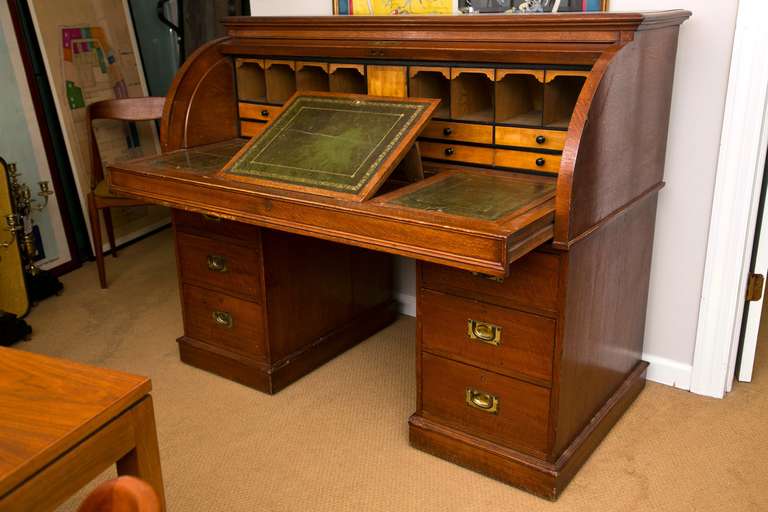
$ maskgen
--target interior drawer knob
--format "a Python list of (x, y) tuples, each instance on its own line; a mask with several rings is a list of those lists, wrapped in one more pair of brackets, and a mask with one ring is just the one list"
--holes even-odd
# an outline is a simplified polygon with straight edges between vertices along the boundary
[(502, 341), (501, 337), (502, 333), (502, 328), (496, 325), (471, 319), (468, 319), (468, 335), (470, 339), (484, 343), (490, 344), (496, 346), (500, 345)]
[(476, 409), (493, 414), (498, 414), (499, 402), (497, 397), (489, 393), (470, 388), (466, 388), (466, 393), (465, 400), (468, 405)]
[(269, 111), (265, 109), (261, 111), (261, 115), (264, 117), (269, 117)]
[(538, 167), (542, 167), (544, 166), (546, 162), (544, 158), (540, 157), (536, 159), (535, 163)]
[(452, 128), (448, 127), (447, 127), (443, 129), (443, 133), (445, 136), (449, 136), (453, 134)]
[(222, 311), (213, 311), (212, 316), (215, 323), (219, 326), (229, 329), (233, 328), (233, 318), (230, 313)]
[(227, 261), (225, 257), (218, 255), (212, 254), (207, 256), (207, 266), (209, 270), (213, 272), (224, 273), (228, 272)]
[(451, 156), (454, 155), (455, 151), (454, 148), (450, 147), (449, 147), (444, 150), (444, 154), (447, 156)]
[(542, 135), (538, 135), (535, 140), (539, 144), (544, 144), (546, 141), (546, 137)]

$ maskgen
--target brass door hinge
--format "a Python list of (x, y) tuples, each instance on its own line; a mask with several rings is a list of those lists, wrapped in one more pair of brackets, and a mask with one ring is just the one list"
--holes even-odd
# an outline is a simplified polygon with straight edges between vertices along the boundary
[(760, 274), (755, 274), (753, 273), (749, 275), (746, 296), (746, 301), (759, 301), (762, 297), (763, 288), (764, 282), (764, 276)]

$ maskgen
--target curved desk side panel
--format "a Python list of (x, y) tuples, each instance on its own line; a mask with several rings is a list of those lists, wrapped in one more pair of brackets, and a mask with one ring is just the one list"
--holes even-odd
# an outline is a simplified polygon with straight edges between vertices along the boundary
[(226, 42), (229, 38), (221, 38), (203, 45), (190, 56), (178, 72), (169, 91), (161, 124), (161, 144), (164, 152), (218, 142), (234, 138), (239, 135), (233, 63), (230, 58), (222, 55), (220, 48), (221, 42)]

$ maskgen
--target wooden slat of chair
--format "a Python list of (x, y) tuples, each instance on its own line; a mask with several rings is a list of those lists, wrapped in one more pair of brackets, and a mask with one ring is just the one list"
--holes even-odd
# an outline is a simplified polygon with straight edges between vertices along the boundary
[(93, 247), (98, 269), (101, 288), (107, 288), (107, 284), (103, 252), (99, 211), (103, 214), (111, 253), (113, 257), (117, 257), (112, 219), (109, 209), (113, 207), (138, 206), (148, 204), (144, 201), (125, 197), (112, 196), (106, 197), (95, 193), (96, 187), (105, 179), (102, 161), (92, 124), (95, 119), (106, 119), (126, 121), (147, 121), (161, 118), (165, 102), (165, 97), (140, 97), (99, 101), (88, 105), (86, 112), (86, 125), (89, 133), (91, 174), (91, 190), (88, 195), (88, 206), (93, 238)]
[(159, 499), (150, 485), (141, 479), (129, 476), (122, 476), (101, 484), (89, 494), (80, 506), (77, 512), (161, 512)]

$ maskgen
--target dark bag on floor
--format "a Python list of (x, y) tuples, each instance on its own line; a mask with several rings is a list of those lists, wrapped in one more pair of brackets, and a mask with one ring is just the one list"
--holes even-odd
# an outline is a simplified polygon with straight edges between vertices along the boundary
[(23, 320), (18, 318), (13, 314), (0, 311), (0, 345), (5, 346), (9, 346), (19, 341), (28, 339), (32, 331), (31, 327)]

